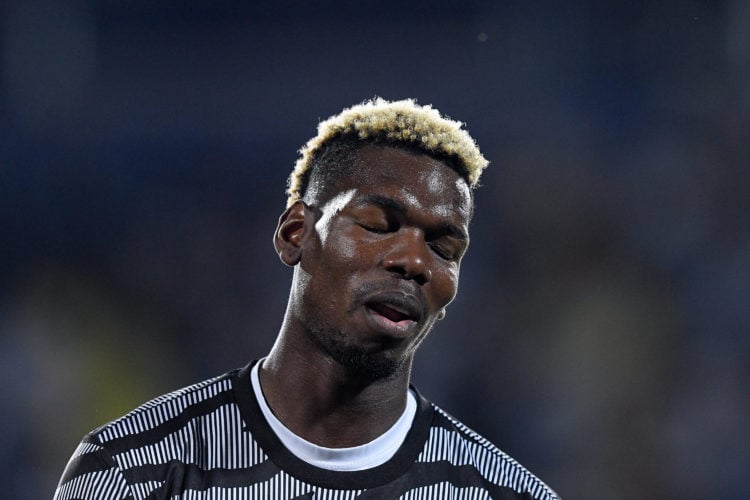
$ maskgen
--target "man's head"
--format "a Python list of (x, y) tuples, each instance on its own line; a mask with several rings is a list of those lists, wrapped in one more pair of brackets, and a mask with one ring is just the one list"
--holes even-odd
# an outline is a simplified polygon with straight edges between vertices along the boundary
[[(330, 138), (317, 148), (309, 143), (292, 176), (289, 206), (280, 219), (274, 243), (283, 262), (296, 268), (286, 320), (321, 352), (359, 376), (374, 379), (385, 378), (409, 368), (414, 351), (456, 295), (461, 260), (469, 242), (468, 227), (473, 207), (471, 192), (486, 162), (458, 122), (447, 122), (436, 111), (416, 106), (411, 100), (395, 104), (380, 101), (361, 105), (385, 121), (375, 129), (388, 131), (408, 140), (388, 139), (388, 133)], [(438, 123), (455, 143), (453, 149), (436, 140)], [(311, 165), (300, 167), (306, 153), (311, 159)], [(359, 119), (346, 118), (344, 123), (359, 123)], [(397, 123), (391, 127), (385, 117)], [(457, 153), (460, 142), (463, 156)]]

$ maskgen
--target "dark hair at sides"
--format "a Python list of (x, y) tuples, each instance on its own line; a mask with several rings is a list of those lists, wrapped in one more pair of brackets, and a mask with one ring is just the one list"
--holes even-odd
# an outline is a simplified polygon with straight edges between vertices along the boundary
[(346, 134), (331, 139), (315, 153), (310, 162), (310, 167), (301, 178), (301, 197), (308, 204), (321, 204), (328, 200), (332, 194), (327, 191), (344, 175), (351, 174), (355, 165), (356, 155), (361, 148), (367, 145), (377, 145), (402, 149), (413, 153), (426, 155), (443, 163), (455, 171), (469, 184), (468, 170), (457, 155), (439, 154), (425, 149), (414, 143), (390, 141), (379, 138), (360, 139), (356, 134)]

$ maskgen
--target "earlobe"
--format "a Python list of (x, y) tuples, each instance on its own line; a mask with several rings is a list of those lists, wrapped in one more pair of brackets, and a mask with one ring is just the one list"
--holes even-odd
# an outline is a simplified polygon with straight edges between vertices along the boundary
[(280, 216), (274, 236), (274, 246), (279, 257), (284, 264), (291, 267), (295, 266), (300, 261), (302, 252), (302, 243), (305, 232), (305, 220), (307, 211), (305, 205), (302, 201), (298, 201), (291, 206)]
[(439, 311), (437, 319), (440, 320), (444, 319), (446, 315), (446, 309), (444, 308)]

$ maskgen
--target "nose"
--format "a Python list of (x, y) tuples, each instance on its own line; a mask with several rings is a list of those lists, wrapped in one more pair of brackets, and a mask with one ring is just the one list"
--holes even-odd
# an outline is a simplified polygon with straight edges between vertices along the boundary
[(420, 231), (416, 230), (403, 230), (392, 238), (392, 244), (383, 260), (383, 265), (386, 270), (393, 272), (401, 276), (405, 279), (412, 279), (421, 285), (428, 283), (432, 278), (432, 273), (429, 267), (429, 258), (427, 246), (423, 239)]

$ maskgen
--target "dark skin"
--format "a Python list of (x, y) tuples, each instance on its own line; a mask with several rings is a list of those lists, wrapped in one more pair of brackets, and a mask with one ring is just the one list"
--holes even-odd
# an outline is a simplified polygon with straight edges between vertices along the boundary
[(394, 424), (404, 410), (414, 352), (437, 320), (443, 317), (457, 290), (461, 260), (468, 245), (468, 229), (473, 203), (468, 185), (453, 169), (432, 157), (397, 148), (378, 145), (364, 145), (358, 152), (355, 170), (316, 198), (296, 202), (281, 215), (274, 239), (275, 247), (283, 263), (295, 269), (287, 310), (276, 342), (260, 370), (260, 380), (266, 400), (276, 416), (293, 432), (311, 442), (331, 448), (358, 446), (379, 436)]

